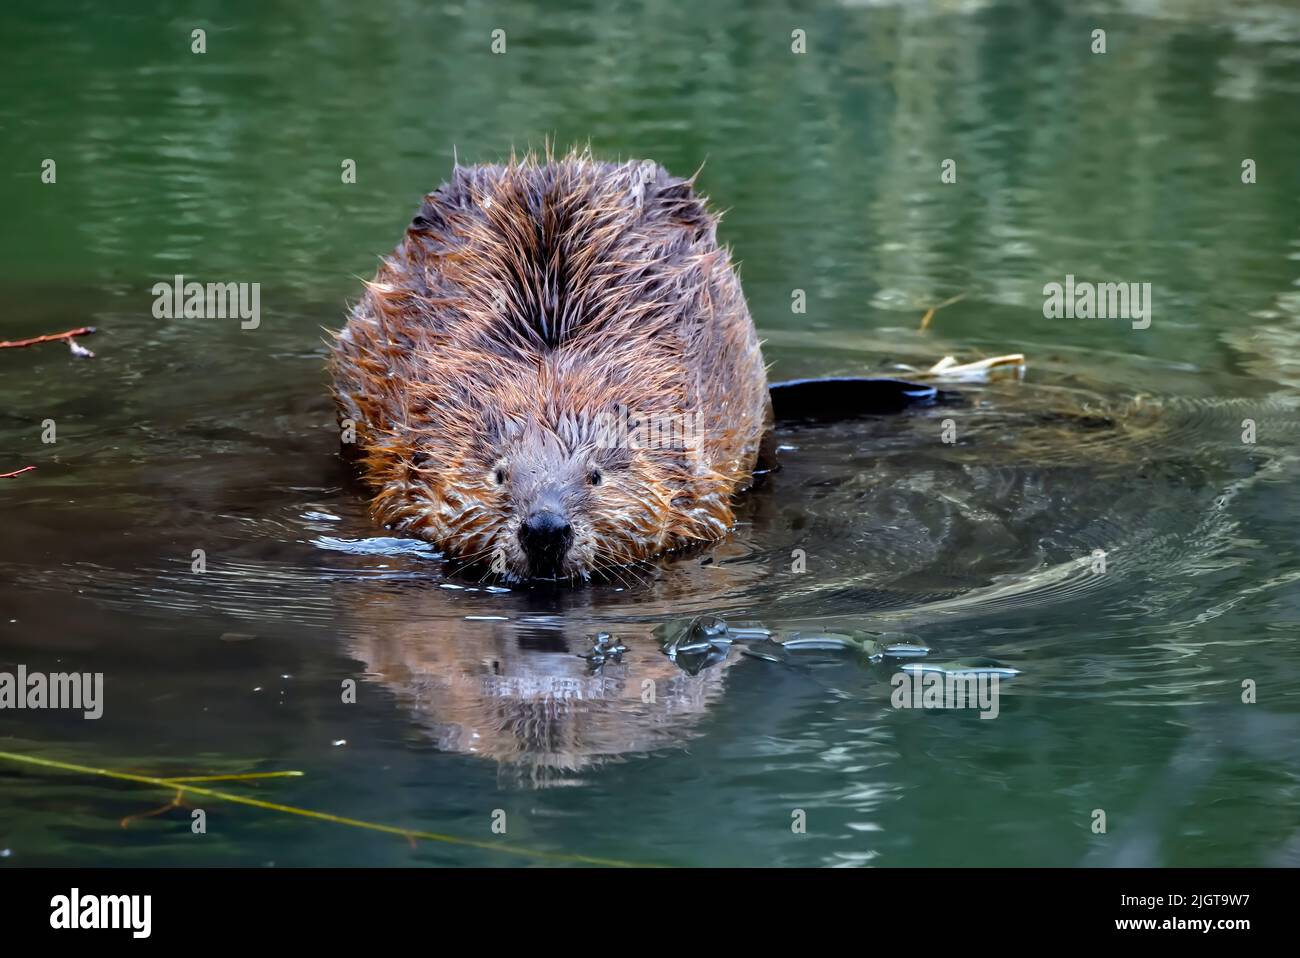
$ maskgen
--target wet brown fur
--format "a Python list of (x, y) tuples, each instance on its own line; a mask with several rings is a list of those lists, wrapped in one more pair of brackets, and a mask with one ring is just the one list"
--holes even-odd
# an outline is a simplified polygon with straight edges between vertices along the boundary
[[(604, 163), (576, 151), (561, 158), (531, 156), (504, 165), (456, 167), (449, 183), (427, 196), (400, 246), (384, 261), (336, 339), (332, 368), (340, 415), (354, 422), (361, 474), (376, 491), (371, 510), (378, 523), (427, 539), (466, 561), (483, 560), (507, 580), (529, 577), (528, 563), (517, 542), (518, 525), (531, 509), (558, 504), (573, 523), (574, 540), (562, 574), (582, 578), (696, 542), (721, 538), (733, 524), (732, 498), (748, 485), (772, 414), (759, 342), (728, 254), (716, 241), (717, 220), (688, 182), (648, 162)], [(619, 406), (657, 417), (697, 416), (699, 443), (634, 449), (606, 438)]]

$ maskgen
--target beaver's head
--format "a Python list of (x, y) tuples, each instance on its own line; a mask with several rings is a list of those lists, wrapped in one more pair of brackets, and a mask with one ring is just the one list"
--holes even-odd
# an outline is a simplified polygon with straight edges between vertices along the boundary
[(616, 386), (601, 390), (602, 372), (590, 369), (558, 370), (549, 364), (506, 372), (498, 361), (488, 390), (458, 392), (463, 408), (443, 403), (425, 407), (430, 418), (421, 425), (414, 449), (426, 451), (429, 468), (417, 470), (421, 487), (405, 489), (403, 499), (417, 493), (417, 512), (407, 529), (435, 541), (462, 562), (478, 564), (508, 582), (529, 579), (581, 579), (644, 559), (670, 547), (681, 530), (693, 531), (698, 524), (689, 514), (696, 506), (698, 446), (691, 414), (636, 411), (621, 399)]

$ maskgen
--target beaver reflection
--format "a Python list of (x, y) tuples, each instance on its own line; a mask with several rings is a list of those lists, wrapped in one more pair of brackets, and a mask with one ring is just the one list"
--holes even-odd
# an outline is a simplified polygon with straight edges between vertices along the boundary
[(351, 653), (400, 701), (440, 749), (478, 755), (498, 761), (505, 772), (538, 786), (571, 783), (570, 773), (625, 756), (677, 745), (690, 738), (709, 704), (721, 694), (725, 664), (688, 675), (665, 656), (648, 628), (635, 636), (620, 630), (617, 638), (594, 643), (595, 629), (583, 630), (567, 625), (521, 621), (468, 621), (445, 618), (449, 610), (443, 597), (408, 596), (368, 596), (361, 611), (366, 630), (351, 642)]

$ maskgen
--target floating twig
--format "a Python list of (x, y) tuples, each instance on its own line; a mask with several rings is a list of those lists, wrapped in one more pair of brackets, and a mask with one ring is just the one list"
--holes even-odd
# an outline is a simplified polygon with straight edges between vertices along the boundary
[(182, 807), (182, 802), (183, 792), (179, 789), (170, 803), (147, 812), (133, 814), (123, 817), (120, 821), (120, 827), (124, 829), (128, 828), (130, 822), (150, 817), (158, 816), (176, 808)]
[(1020, 378), (1024, 376), (1026, 363), (1024, 355), (1019, 353), (985, 358), (967, 363), (960, 363), (952, 356), (945, 356), (922, 375), (927, 378), (934, 378), (944, 381), (987, 381), (995, 376), (1008, 374)]
[(34, 471), (37, 467), (33, 465), (29, 465), (12, 472), (0, 474), (0, 479), (10, 479), (15, 478), (29, 471)]
[(410, 842), (421, 840), (476, 848), (487, 851), (545, 860), (612, 867), (639, 867), (633, 862), (548, 851), (368, 822), (343, 816), (285, 805), (185, 783), (181, 780), (134, 774), (21, 754), (0, 751), (0, 760), (136, 783), (176, 791), (174, 801), (158, 811), (163, 811), (176, 805), (183, 793), (190, 793), (242, 805), (404, 837)]
[(93, 357), (94, 353), (74, 342), (75, 337), (94, 334), (97, 330), (94, 326), (85, 326), (63, 332), (38, 336), (25, 339), (9, 341), (0, 341), (0, 348), (19, 348), (57, 341), (66, 341), (70, 347), (73, 354), (82, 357)]
[[(303, 773), (299, 771), (277, 771), (273, 772), (207, 775), (195, 776), (171, 776), (165, 780), (170, 783), (183, 783), (225, 781), (256, 781), (268, 778), (293, 777), (301, 777)], [(148, 812), (138, 813), (124, 817), (120, 823), (122, 828), (127, 828), (130, 822), (163, 814), (175, 808), (187, 807), (183, 801), (183, 790), (179, 787), (172, 801), (165, 805)]]

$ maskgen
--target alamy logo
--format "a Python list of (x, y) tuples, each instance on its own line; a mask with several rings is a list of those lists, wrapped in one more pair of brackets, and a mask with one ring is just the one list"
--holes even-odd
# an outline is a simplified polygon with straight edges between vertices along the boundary
[(700, 416), (696, 413), (641, 413), (619, 403), (612, 412), (598, 414), (594, 420), (595, 444), (603, 448), (651, 449), (684, 452), (690, 454), (698, 452), (702, 444)]
[(1145, 329), (1150, 326), (1152, 313), (1151, 283), (1107, 283), (1075, 282), (1074, 274), (1067, 274), (1064, 284), (1053, 282), (1042, 287), (1044, 297), (1043, 314), (1045, 318), (1074, 318), (1129, 319), (1133, 329)]
[(85, 720), (97, 720), (103, 715), (103, 673), (56, 673), (28, 672), (25, 665), (18, 665), (16, 673), (0, 672), (0, 709), (62, 709), (83, 710)]
[(260, 283), (213, 283), (185, 282), (183, 274), (176, 274), (171, 283), (157, 282), (150, 291), (154, 294), (153, 317), (160, 319), (176, 319), (180, 318), (209, 319), (240, 318), (242, 329), (256, 329), (260, 324)]
[(145, 895), (81, 895), (78, 888), (73, 887), (69, 896), (61, 895), (51, 898), (50, 927), (57, 930), (95, 929), (130, 929), (136, 939), (151, 937), (151, 895)]
[(894, 674), (891, 679), (891, 704), (897, 709), (980, 709), (980, 719), (995, 719), (999, 713), (999, 674), (995, 672), (961, 671), (946, 671), (907, 669)]

